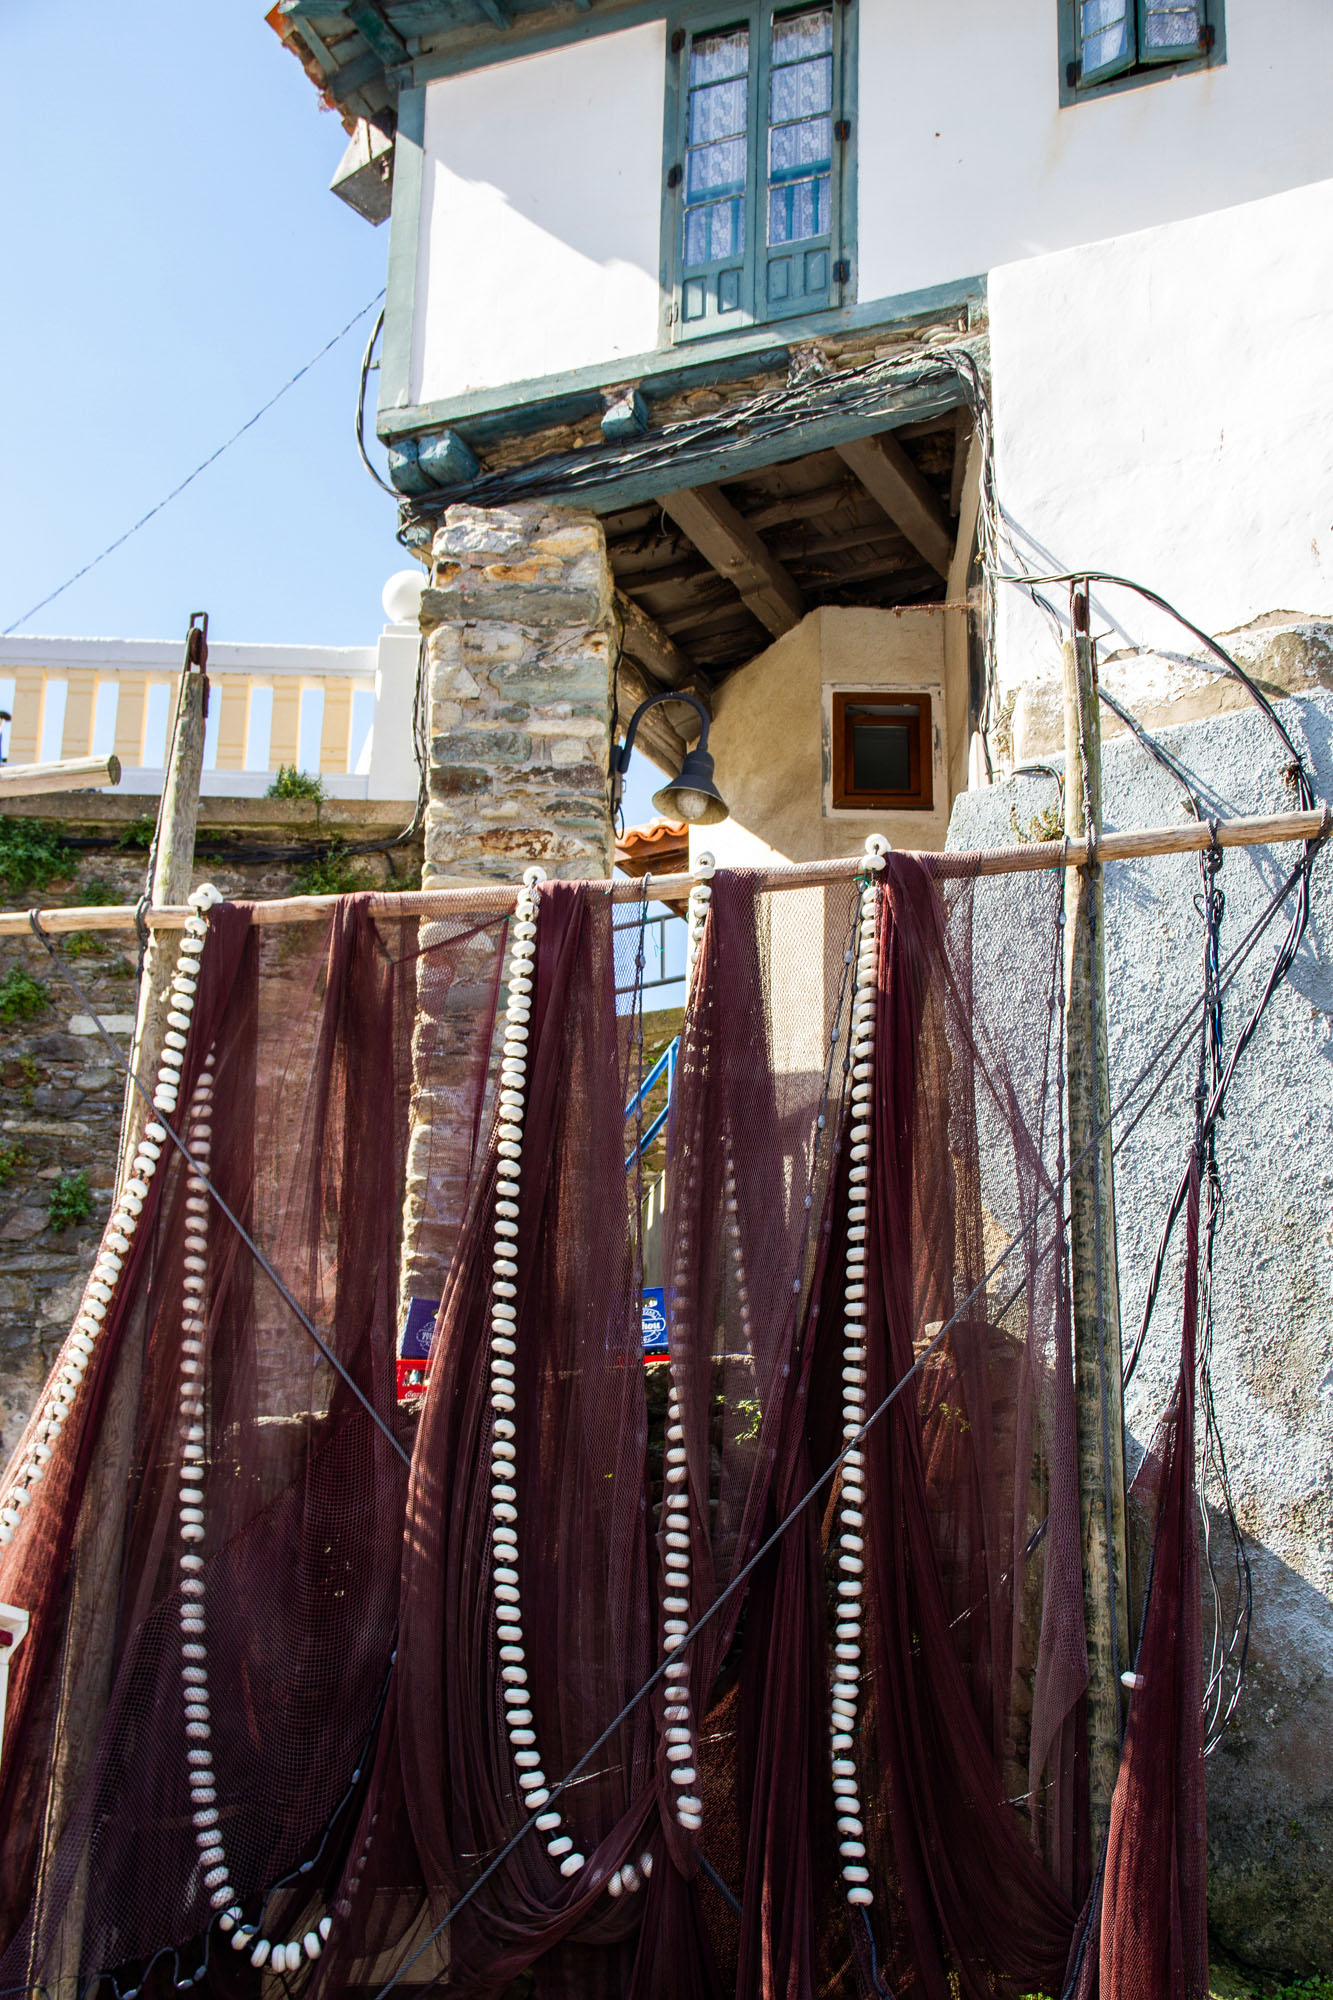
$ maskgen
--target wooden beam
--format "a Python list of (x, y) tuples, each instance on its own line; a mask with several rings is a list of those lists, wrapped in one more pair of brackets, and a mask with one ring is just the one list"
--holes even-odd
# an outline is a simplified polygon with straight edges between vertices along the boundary
[[(686, 752), (686, 744), (674, 726), (672, 716), (685, 713), (662, 703), (649, 711), (640, 724), (635, 739), (635, 748), (642, 751), (660, 770), (672, 778), (679, 774)], [(652, 695), (664, 691), (643, 670), (640, 663), (623, 652), (617, 667), (618, 720), (622, 735), (634, 710)]]
[(348, 9), (348, 16), (369, 46), (382, 62), (391, 66), (402, 62), (407, 54), (407, 44), (386, 19), (374, 0), (357, 0)]
[(956, 519), (960, 512), (969, 451), (974, 431), (974, 423), (971, 409), (961, 405), (955, 416), (955, 435), (953, 459), (951, 472), (949, 510), (950, 517)]
[(886, 432), (877, 437), (862, 438), (837, 446), (840, 455), (903, 534), (941, 576), (947, 577), (955, 540), (937, 497), (897, 440)]
[[(974, 852), (932, 852), (923, 856), (936, 880), (1085, 868), (1091, 864), (1202, 851), (1210, 846), (1214, 828), (1221, 847), (1267, 847), (1325, 837), (1333, 818), (1325, 807), (1305, 811), (1105, 832), (1094, 846), (1086, 838), (1008, 844)], [(480, 881), (463, 889), (370, 895), (369, 908), (428, 915), (512, 909), (518, 885)], [(760, 889), (782, 890), (848, 882), (865, 870), (864, 854), (806, 863), (779, 865), (757, 871), (755, 881)], [(136, 925), (136, 906), (70, 906), (40, 910), (39, 921), (52, 934), (80, 931), (134, 932)], [(251, 905), (255, 924), (306, 922), (335, 912), (342, 900), (336, 895), (279, 898)], [(184, 904), (150, 908), (145, 919), (153, 930), (182, 930), (191, 910)], [(0, 911), (0, 936), (31, 936), (27, 912)], [(634, 883), (598, 880), (591, 885), (617, 902), (635, 901), (640, 893)], [(672, 893), (685, 892), (700, 878), (686, 874), (662, 880)]]
[(622, 653), (637, 662), (660, 688), (678, 687), (692, 678), (695, 671), (693, 663), (656, 620), (622, 590), (617, 590), (615, 601), (622, 623)]
[(120, 782), (121, 764), (114, 755), (77, 757), (45, 763), (0, 765), (0, 799), (46, 793), (89, 789)]
[(799, 587), (723, 493), (712, 485), (664, 494), (660, 504), (722, 577), (732, 584), (750, 610), (775, 637), (781, 636), (799, 623), (806, 609)]
[(511, 18), (499, 0), (477, 0), (482, 10), (495, 26), (506, 31), (511, 25)]
[[(1089, 1680), (1086, 1694), (1088, 1779), (1093, 1853), (1106, 1835), (1119, 1766), (1124, 1704), (1120, 1677), (1130, 1664), (1130, 1646), (1121, 1342), (1113, 1178), (1102, 870), (1091, 868), (1064, 871), (1067, 1113), (1070, 1151), (1070, 1281), (1073, 1331), (1079, 1496)], [(1064, 647), (1065, 741), (1065, 831), (1072, 843), (1102, 832), (1100, 729), (1091, 640), (1079, 632)]]

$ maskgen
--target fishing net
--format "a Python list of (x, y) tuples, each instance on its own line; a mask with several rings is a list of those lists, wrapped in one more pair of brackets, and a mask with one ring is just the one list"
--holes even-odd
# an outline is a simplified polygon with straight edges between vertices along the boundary
[[(532, 926), (461, 908), (445, 920), (348, 898), (331, 920), (265, 929), (243, 905), (213, 911), (182, 1075), (178, 1127), (211, 1145), (209, 1178), (318, 1334), (324, 1350), (186, 1165), (166, 1150), (75, 1404), (0, 1565), (0, 1596), (33, 1614), (11, 1685), (0, 1789), (0, 1983), (11, 1989), (108, 1978), (122, 1995), (184, 1983), (244, 1995), (288, 1988), (617, 1999), (1057, 1992), (1091, 1874), (1081, 1737), (1086, 1665), (1062, 1206), (1058, 876), (977, 879), (966, 861), (889, 856), (874, 897), (873, 1001), (852, 1012), (866, 932), (860, 883), (767, 890), (739, 870), (715, 879), (683, 1023), (668, 1135), (663, 1249), (670, 1359), (644, 1364), (642, 1187), (624, 1111), (644, 1071), (634, 943), (598, 886), (543, 885)], [(408, 1295), (439, 1297), (425, 1398), (397, 1400), (394, 1341)], [(851, 1340), (865, 1411), (896, 1395), (843, 1469)], [(854, 1656), (855, 1727), (834, 1726), (829, 1701)], [(495, 1089), (496, 1007), (507, 998), (510, 1053)], [(189, 1259), (191, 1217), (210, 1216), (202, 1279)], [(204, 1498), (186, 1517), (182, 1471)]]

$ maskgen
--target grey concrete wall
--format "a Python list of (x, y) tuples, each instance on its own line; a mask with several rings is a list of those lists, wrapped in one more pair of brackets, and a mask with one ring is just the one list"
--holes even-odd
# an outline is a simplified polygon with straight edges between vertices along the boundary
[[(1216, 1260), (1214, 1387), (1240, 1518), (1251, 1545), (1256, 1605), (1248, 1676), (1235, 1721), (1208, 1765), (1210, 1909), (1217, 1942), (1246, 1963), (1283, 1972), (1333, 1969), (1333, 850), (1316, 864), (1311, 928), (1286, 985), (1277, 993), (1236, 1077), (1218, 1147), (1227, 1200)], [(1202, 924), (1193, 904), (1200, 876), (1195, 856), (1114, 863), (1106, 871), (1109, 1032), (1113, 1097), (1200, 992)], [(1194, 1045), (1116, 1160), (1118, 1247), (1126, 1345), (1137, 1328), (1165, 1208), (1186, 1159), (1193, 1125)], [(1218, 815), (1292, 807), (1286, 756), (1270, 725), (1253, 709), (1158, 731)], [(1122, 738), (1104, 745), (1105, 814), (1109, 828), (1178, 823), (1180, 790), (1135, 741)], [(1182, 1245), (1177, 1242), (1143, 1359), (1126, 1401), (1133, 1455), (1142, 1451), (1170, 1389), (1178, 1350)], [(1006, 842), (1056, 797), (1049, 778), (1025, 778), (957, 799), (948, 845), (965, 848)], [(1228, 851), (1221, 879), (1227, 898), (1222, 950), (1233, 948), (1294, 862), (1297, 849)], [(1333, 694), (1283, 701), (1280, 712), (1308, 758), (1320, 796), (1333, 797)], [(1276, 951), (1282, 925), (1272, 925), (1226, 1000), (1228, 1046), (1247, 1017)]]

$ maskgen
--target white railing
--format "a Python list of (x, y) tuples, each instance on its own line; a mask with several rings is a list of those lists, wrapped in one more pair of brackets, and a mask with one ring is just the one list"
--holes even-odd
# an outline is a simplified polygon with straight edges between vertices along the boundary
[[(290, 765), (321, 778), (328, 797), (340, 799), (410, 799), (418, 792), (411, 726), (419, 641), (414, 627), (389, 625), (373, 647), (272, 646), (216, 642), (209, 646), (210, 697), (202, 790), (209, 796), (255, 797), (266, 792), (279, 765)], [(3, 754), (10, 763), (46, 762), (89, 754), (118, 756), (123, 772), (118, 791), (153, 794), (162, 787), (168, 735), (184, 642), (41, 638), (0, 639), (0, 706), (13, 716), (4, 727)]]

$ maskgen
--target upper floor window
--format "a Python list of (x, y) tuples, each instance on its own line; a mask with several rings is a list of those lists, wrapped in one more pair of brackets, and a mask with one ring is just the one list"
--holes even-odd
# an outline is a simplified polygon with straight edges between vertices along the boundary
[(1064, 101), (1108, 83), (1146, 81), (1170, 69), (1203, 66), (1220, 59), (1219, 31), (1222, 0), (1064, 0)]
[(841, 117), (842, 63), (840, 20), (848, 8), (830, 4), (751, 13), (705, 29), (678, 30), (671, 44), (679, 65), (675, 104), (670, 111), (667, 221), (674, 329), (680, 336), (716, 332), (758, 320), (812, 312), (840, 302), (851, 273), (843, 259), (840, 224), (842, 168), (849, 128)]

